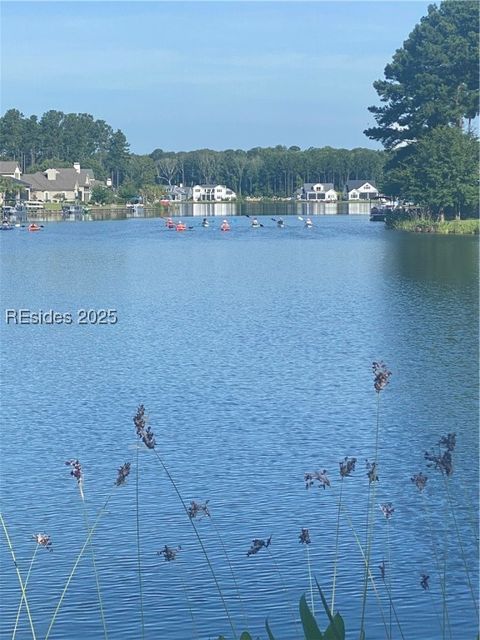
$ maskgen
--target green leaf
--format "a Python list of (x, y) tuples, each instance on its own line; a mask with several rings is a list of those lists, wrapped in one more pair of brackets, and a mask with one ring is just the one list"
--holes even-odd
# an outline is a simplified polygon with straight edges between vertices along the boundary
[(300, 616), (302, 621), (304, 632), (306, 640), (324, 640), (324, 637), (319, 629), (315, 619), (312, 613), (309, 608), (306, 600), (305, 595), (302, 595), (299, 605), (300, 612)]
[[(334, 615), (333, 617), (332, 613), (317, 579), (315, 578), (316, 583), (320, 594), (321, 600), (328, 617), (330, 623), (325, 633), (325, 638), (328, 640), (344, 640), (345, 636), (345, 630), (343, 620), (339, 614)], [(327, 638), (327, 631), (329, 635)]]
[(242, 633), (240, 637), (240, 640), (252, 640), (252, 636), (247, 631), (245, 631), (243, 632)]
[(345, 640), (345, 629), (344, 622), (340, 614), (338, 612), (334, 617), (332, 622), (329, 625), (324, 634), (325, 640)]
[(275, 640), (275, 637), (274, 637), (269, 625), (268, 620), (267, 618), (265, 622), (266, 629), (268, 636), (269, 640)]

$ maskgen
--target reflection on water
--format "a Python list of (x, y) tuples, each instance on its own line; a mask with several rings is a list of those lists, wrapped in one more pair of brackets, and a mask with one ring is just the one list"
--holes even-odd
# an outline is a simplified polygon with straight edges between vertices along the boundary
[(244, 215), (253, 215), (258, 216), (267, 215), (275, 215), (279, 216), (296, 215), (308, 216), (315, 215), (337, 215), (360, 214), (369, 215), (372, 206), (369, 202), (341, 203), (329, 203), (296, 201), (298, 202), (286, 201), (284, 202), (253, 202), (231, 203), (179, 203), (169, 207), (170, 215), (183, 217), (196, 216), (206, 217), (213, 216), (222, 217)]
[(276, 216), (299, 215), (303, 216), (322, 215), (369, 215), (372, 205), (367, 202), (349, 202), (331, 203), (295, 201), (266, 202), (248, 202), (236, 203), (222, 202), (176, 203), (166, 206), (149, 206), (138, 209), (129, 209), (121, 207), (89, 207), (88, 213), (83, 214), (79, 219), (66, 220), (59, 211), (42, 211), (29, 214), (29, 220), (39, 222), (53, 222), (64, 221), (68, 222), (122, 220), (130, 218), (150, 218), (171, 216), (176, 217), (222, 217), (248, 215), (257, 216)]
[(385, 231), (392, 250), (388, 257), (392, 260), (391, 270), (413, 281), (441, 283), (443, 286), (455, 284), (470, 288), (470, 293), (478, 293), (476, 285), (478, 277), (478, 261), (479, 247), (477, 238), (473, 236), (454, 236), (404, 233), (392, 231)]

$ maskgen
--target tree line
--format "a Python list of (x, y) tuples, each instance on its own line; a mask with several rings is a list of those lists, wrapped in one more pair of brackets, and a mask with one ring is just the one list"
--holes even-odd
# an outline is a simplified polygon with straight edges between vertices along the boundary
[(115, 130), (103, 120), (95, 120), (92, 115), (83, 113), (68, 113), (52, 110), (40, 116), (24, 116), (19, 110), (10, 109), (0, 119), (0, 156), (4, 159), (15, 159), (25, 174), (52, 167), (70, 166), (77, 161), (84, 167), (93, 169), (96, 178), (103, 180), (109, 178), (122, 192), (134, 194), (161, 185), (181, 184), (188, 186), (200, 183), (226, 184), (241, 196), (289, 196), (305, 182), (330, 182), (340, 192), (348, 179), (367, 179), (381, 182), (384, 160), (384, 152), (364, 148), (340, 149), (329, 147), (301, 149), (296, 146), (257, 147), (249, 150), (231, 149), (220, 151), (205, 149), (183, 152), (172, 152), (156, 149), (150, 154), (142, 155), (131, 153), (125, 134), (120, 130)]

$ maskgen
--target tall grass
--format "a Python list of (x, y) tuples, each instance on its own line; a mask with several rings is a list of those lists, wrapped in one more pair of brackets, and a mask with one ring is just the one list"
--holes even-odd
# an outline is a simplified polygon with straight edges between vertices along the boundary
[[(328, 619), (328, 629), (322, 634), (317, 620), (313, 584), (317, 572), (322, 571), (322, 582), (330, 584), (321, 565), (316, 566), (310, 554), (310, 531), (302, 527), (298, 540), (305, 547), (307, 571), (306, 588), (310, 600), (300, 594), (299, 616), (295, 614), (288, 592), (284, 570), (270, 550), (272, 536), (265, 540), (254, 539), (246, 555), (251, 556), (266, 552), (278, 576), (292, 614), (295, 631), (291, 640), (328, 638), (332, 640), (345, 640), (344, 620), (336, 609), (339, 587), (338, 575), (347, 571), (352, 557), (360, 556), (362, 575), (358, 585), (360, 593), (357, 629), (362, 640), (368, 636), (367, 600), (370, 592), (375, 596), (374, 604), (383, 624), (385, 637), (389, 640), (399, 637), (405, 640), (399, 608), (399, 595), (393, 579), (391, 519), (395, 510), (389, 502), (379, 505), (386, 520), (386, 550), (378, 578), (374, 577), (373, 558), (376, 516), (379, 512), (376, 500), (380, 463), (379, 449), (381, 418), (381, 396), (392, 375), (383, 362), (374, 362), (373, 367), (376, 408), (372, 442), (373, 457), (367, 463), (368, 489), (364, 521), (356, 532), (349, 514), (347, 479), (354, 475), (356, 458), (345, 457), (339, 464), (339, 479), (331, 481), (327, 469), (306, 473), (304, 477), (307, 488), (317, 486), (326, 495), (331, 492), (337, 504), (332, 528), (335, 532), (330, 603), (326, 601), (323, 591), (318, 587), (321, 602)], [(199, 529), (198, 522), (204, 515), (214, 528), (235, 586), (238, 602), (242, 606), (243, 623), (248, 626), (239, 586), (219, 527), (213, 523), (207, 502), (186, 502), (174, 477), (156, 447), (155, 435), (148, 423), (144, 408), (141, 404), (134, 418), (137, 435), (141, 442), (136, 449), (136, 463), (134, 484), (136, 511), (135, 517), (137, 564), (141, 627), (139, 636), (144, 639), (147, 635), (144, 614), (144, 572), (142, 564), (142, 539), (140, 509), (142, 490), (139, 462), (140, 447), (152, 452), (149, 458), (157, 463), (170, 484), (191, 526), (194, 539), (198, 544), (211, 574), (234, 639), (249, 640), (253, 637), (247, 632), (239, 634), (224, 593)], [(476, 616), (478, 621), (478, 606), (464, 540), (456, 513), (450, 485), (453, 472), (453, 452), (455, 448), (455, 433), (442, 437), (436, 449), (425, 453), (427, 468), (440, 472), (444, 486), (450, 529), (463, 566), (465, 580), (472, 597)], [(78, 460), (70, 460), (71, 474), (76, 479), (84, 512), (86, 537), (76, 557), (56, 603), (44, 640), (49, 640), (71, 583), (86, 552), (90, 550), (105, 639), (107, 630), (93, 545), (94, 535), (113, 494), (109, 494), (91, 526), (88, 518), (83, 481), (83, 470)], [(430, 533), (432, 553), (439, 580), (442, 603), (441, 631), (443, 640), (452, 636), (455, 620), (447, 605), (448, 558), (447, 549), (449, 541), (445, 535), (443, 559), (435, 538), (434, 518), (442, 518), (446, 525), (445, 513), (431, 515), (429, 502), (423, 492), (428, 478), (421, 472), (411, 478), (421, 494), (428, 529)], [(50, 539), (44, 533), (34, 536), (36, 543), (25, 578), (22, 574), (4, 517), (0, 514), (4, 537), (14, 565), (21, 592), (11, 640), (16, 640), (22, 609), (27, 613), (31, 637), (36, 640), (38, 635), (34, 622), (27, 588), (39, 547), (49, 549)], [(346, 559), (340, 556), (340, 531), (348, 526), (353, 536), (347, 566), (340, 566)], [(199, 636), (186, 582), (182, 578), (182, 584), (192, 624), (193, 635)], [(125, 463), (118, 471), (116, 487), (124, 484), (130, 472), (130, 463)], [(165, 546), (159, 554), (172, 561), (179, 550)], [(424, 572), (418, 585), (419, 592), (429, 590), (429, 575)], [(268, 639), (275, 640), (273, 620), (266, 628)], [(388, 596), (388, 612), (383, 611), (386, 604), (383, 588)], [(438, 619), (437, 610), (433, 603), (432, 607)], [(353, 477), (348, 483), (358, 481)]]

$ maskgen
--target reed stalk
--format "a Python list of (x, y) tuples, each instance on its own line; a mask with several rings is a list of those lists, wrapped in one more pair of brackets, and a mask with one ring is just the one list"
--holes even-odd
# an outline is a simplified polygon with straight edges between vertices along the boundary
[(144, 640), (145, 636), (144, 613), (143, 592), (142, 571), (141, 560), (140, 527), (139, 498), (139, 445), (136, 448), (136, 478), (135, 487), (136, 509), (136, 534), (137, 556), (137, 563), (139, 586), (140, 607), (141, 619), (141, 634), (142, 640)]
[(298, 620), (295, 616), (295, 613), (290, 600), (288, 597), (288, 592), (286, 587), (286, 583), (283, 575), (279, 567), (274, 555), (270, 551), (267, 546), (267, 552), (269, 557), (272, 561), (276, 571), (280, 579), (282, 585), (282, 589), (285, 595), (286, 595), (286, 599), (289, 604), (289, 606), (294, 624), (300, 631), (302, 633)]
[[(15, 640), (20, 616), (23, 605), (24, 597), (22, 592), (21, 600), (18, 607), (17, 612), (14, 628), (12, 635), (12, 640)], [(35, 547), (24, 584), (25, 589), (26, 591), (27, 587), (33, 566), (39, 546), (36, 542)]]
[(21, 590), (22, 594), (22, 598), (25, 603), (25, 606), (30, 626), (30, 628), (33, 640), (36, 640), (35, 630), (27, 597), (26, 591), (18, 565), (15, 552), (11, 541), (5, 521), (1, 512), (0, 513), (0, 519), (9, 550), (14, 564), (17, 576)]
[[(369, 483), (369, 488), (367, 502), (367, 518), (366, 529), (367, 539), (366, 550), (367, 548), (364, 582), (364, 586), (362, 600), (362, 608), (360, 630), (360, 640), (365, 640), (365, 618), (367, 598), (368, 588), (368, 573), (370, 564), (372, 543), (374, 532), (374, 512), (376, 489), (376, 482), (374, 478), (373, 483), (373, 489), (370, 491), (372, 482)], [(376, 424), (374, 459), (373, 464), (377, 467), (379, 432), (380, 394), (378, 391), (377, 398)]]
[(213, 527), (215, 531), (221, 546), (228, 565), (241, 607), (245, 626), (245, 628), (248, 628), (248, 619), (240, 591), (231, 562), (221, 535), (219, 530), (211, 515), (209, 517)]
[(89, 545), (95, 531), (104, 513), (113, 494), (114, 493), (110, 493), (104, 504), (99, 511), (94, 523), (89, 531), (86, 539), (80, 551), (68, 576), (60, 597), (51, 620), (44, 640), (48, 640), (53, 627), (70, 584), (73, 578), (79, 563)]
[(162, 458), (154, 448), (153, 450), (160, 464), (172, 486), (184, 510), (193, 529), (198, 542), (200, 546), (209, 568), (221, 600), (224, 609), (228, 619), (234, 638), (237, 639), (237, 633), (219, 583), (211, 562), (202, 539), (194, 522), (189, 513), (188, 508), (175, 481)]
[(315, 615), (314, 601), (313, 596), (313, 585), (312, 578), (311, 565), (310, 558), (309, 547), (310, 546), (306, 545), (307, 563), (309, 580), (310, 590), (310, 594), (311, 604), (312, 614)]
[[(356, 543), (360, 552), (362, 559), (367, 571), (367, 563), (365, 553), (357, 533), (349, 515), (344, 504), (342, 504), (341, 510), (345, 517), (354, 537)], [(368, 568), (368, 577), (370, 581), (376, 598), (380, 613), (387, 637), (388, 637), (388, 628), (380, 597), (376, 586), (374, 577), (369, 567)], [(400, 628), (401, 637), (404, 637)]]
[(390, 536), (390, 521), (391, 520), (387, 519), (387, 556), (388, 574), (389, 606), (389, 622), (390, 638), (392, 638), (392, 596), (391, 598), (392, 590), (392, 568), (391, 559)]
[(448, 502), (455, 529), (456, 534), (460, 549), (462, 559), (468, 584), (472, 598), (474, 607), (476, 613), (477, 625), (479, 613), (477, 599), (472, 584), (469, 571), (461, 535), (459, 529), (454, 507), (452, 501), (449, 485), (449, 481), (447, 475), (443, 473), (442, 474), (445, 484)]
[(452, 639), (452, 635), (446, 597), (446, 592), (445, 575), (440, 566), (440, 562), (435, 539), (433, 532), (431, 515), (428, 507), (428, 503), (422, 490), (422, 502), (427, 520), (428, 530), (430, 534), (431, 544), (435, 562), (435, 565), (439, 579), (440, 588), (442, 593), (442, 621), (443, 619), (442, 636), (443, 640), (445, 640), (446, 630), (448, 628), (450, 640)]
[(338, 559), (339, 541), (340, 519), (344, 481), (344, 477), (342, 475), (341, 479), (340, 492), (337, 515), (336, 531), (335, 548), (333, 571), (332, 594), (331, 605), (330, 609), (333, 615), (334, 613), (335, 597), (336, 583), (337, 569)]
[[(99, 606), (105, 640), (108, 640), (108, 635), (106, 621), (105, 617), (103, 604), (98, 573), (96, 564), (95, 553), (93, 544), (93, 540), (91, 539), (89, 544), (91, 553), (97, 591)], [(80, 491), (81, 501), (82, 501), (83, 513), (84, 521), (86, 529), (88, 535), (90, 528), (85, 498), (83, 491)]]
[(194, 636), (195, 637), (199, 638), (199, 633), (195, 621), (192, 608), (187, 586), (184, 580), (182, 575), (180, 573), (180, 578), (185, 596), (192, 624), (192, 628)]

